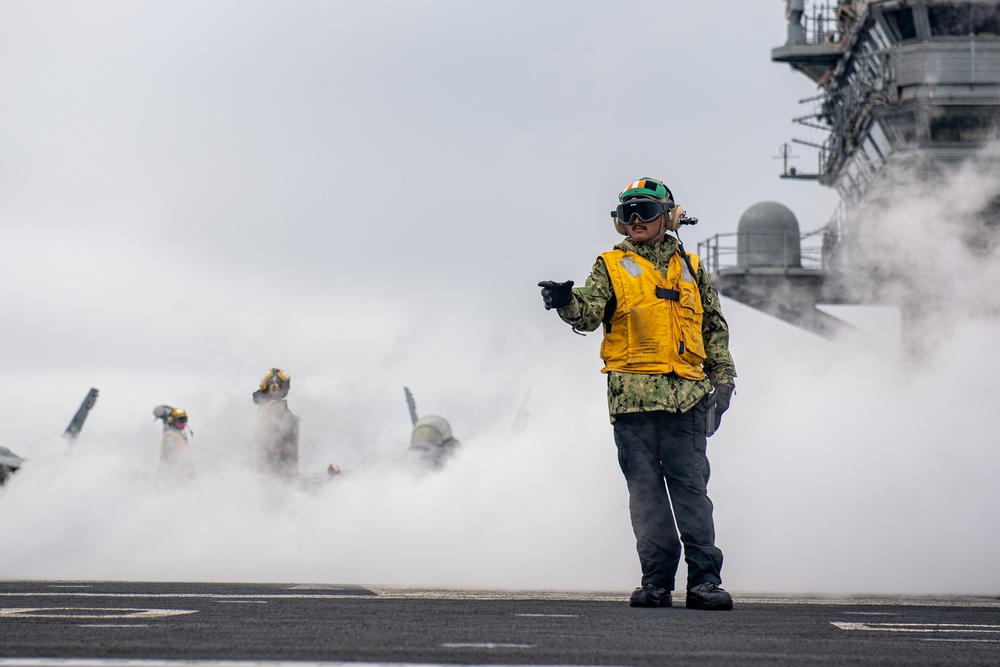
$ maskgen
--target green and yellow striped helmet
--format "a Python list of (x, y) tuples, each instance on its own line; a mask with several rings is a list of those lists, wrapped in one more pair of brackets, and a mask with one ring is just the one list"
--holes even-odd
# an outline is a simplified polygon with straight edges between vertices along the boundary
[(647, 197), (655, 199), (664, 199), (673, 200), (671, 191), (666, 187), (664, 183), (658, 180), (650, 178), (642, 178), (628, 184), (624, 190), (619, 195), (620, 202), (635, 197)]

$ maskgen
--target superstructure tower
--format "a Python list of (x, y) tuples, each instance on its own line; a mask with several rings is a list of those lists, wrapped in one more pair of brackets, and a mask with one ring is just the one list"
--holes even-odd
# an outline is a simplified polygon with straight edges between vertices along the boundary
[[(929, 197), (963, 165), (975, 164), (975, 171), (1000, 175), (1000, 160), (986, 148), (996, 139), (1000, 108), (1000, 0), (905, 0), (829, 1), (786, 0), (787, 43), (772, 50), (771, 61), (787, 64), (816, 83), (819, 95), (804, 101), (810, 109), (794, 121), (827, 133), (823, 141), (792, 141), (817, 150), (816, 170), (804, 173), (786, 164), (782, 178), (817, 181), (838, 191), (842, 201), (830, 221), (812, 233), (802, 237), (793, 218), (771, 206), (744, 214), (733, 249), (730, 235), (721, 235), (699, 244), (719, 292), (821, 334), (833, 334), (841, 324), (815, 309), (816, 304), (880, 304), (900, 306), (905, 321), (914, 321), (924, 309), (924, 295), (913, 289), (914, 278), (900, 263), (886, 260), (896, 229), (889, 224), (889, 212), (913, 191)], [(969, 202), (974, 212), (963, 211), (960, 234), (965, 244), (983, 254), (995, 246), (1000, 208), (994, 195), (981, 202)]]

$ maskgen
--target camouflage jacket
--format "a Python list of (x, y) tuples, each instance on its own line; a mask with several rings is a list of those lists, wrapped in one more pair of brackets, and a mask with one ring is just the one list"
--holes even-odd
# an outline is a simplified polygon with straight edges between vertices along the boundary
[[(711, 285), (703, 265), (699, 263), (697, 278), (704, 309), (702, 329), (707, 357), (703, 365), (707, 379), (696, 381), (683, 378), (673, 373), (662, 375), (637, 374), (611, 371), (607, 373), (609, 413), (613, 422), (616, 414), (654, 411), (683, 412), (690, 409), (711, 390), (713, 385), (723, 383), (734, 384), (736, 370), (728, 349), (729, 339), (728, 326), (723, 316), (717, 292)], [(573, 301), (557, 311), (561, 318), (579, 331), (595, 331), (602, 323), (608, 302), (615, 296), (604, 260), (598, 257), (584, 286), (573, 289)], [(661, 244), (651, 243), (635, 243), (628, 238), (614, 248), (634, 252), (651, 262), (665, 274), (670, 259), (680, 245), (675, 237), (667, 235)]]

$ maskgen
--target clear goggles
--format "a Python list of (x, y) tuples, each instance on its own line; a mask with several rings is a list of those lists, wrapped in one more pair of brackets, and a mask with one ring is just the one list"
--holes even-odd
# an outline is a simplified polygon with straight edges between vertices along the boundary
[(647, 223), (653, 221), (673, 208), (673, 203), (669, 201), (663, 202), (647, 199), (637, 199), (621, 203), (611, 212), (611, 216), (626, 225), (636, 224), (634, 220), (637, 216), (640, 222)]

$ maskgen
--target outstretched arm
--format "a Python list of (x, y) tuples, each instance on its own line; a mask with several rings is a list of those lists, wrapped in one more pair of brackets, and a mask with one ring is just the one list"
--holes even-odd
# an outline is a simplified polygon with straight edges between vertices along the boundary
[(604, 318), (606, 308), (609, 301), (613, 299), (614, 294), (604, 261), (599, 258), (595, 263), (590, 274), (582, 287), (571, 288), (569, 301), (556, 309), (559, 317), (579, 331), (592, 331), (598, 328)]

